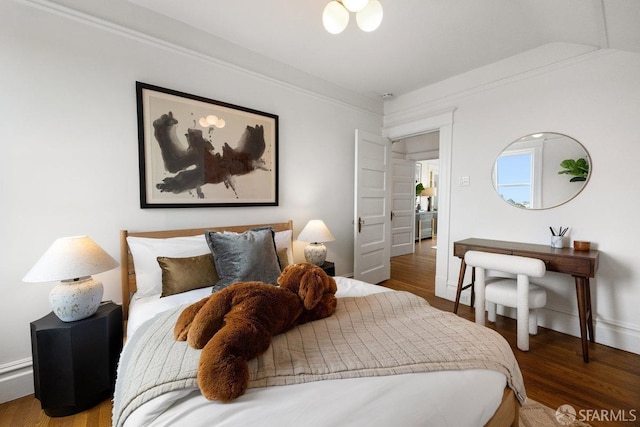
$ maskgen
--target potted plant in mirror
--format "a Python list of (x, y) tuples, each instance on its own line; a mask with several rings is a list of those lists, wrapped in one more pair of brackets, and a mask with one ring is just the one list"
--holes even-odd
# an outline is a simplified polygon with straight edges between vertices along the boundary
[(570, 159), (566, 159), (561, 162), (560, 165), (564, 169), (558, 172), (558, 174), (568, 174), (573, 176), (570, 180), (570, 182), (577, 182), (586, 181), (589, 171), (589, 165), (585, 158), (580, 158), (576, 160)]

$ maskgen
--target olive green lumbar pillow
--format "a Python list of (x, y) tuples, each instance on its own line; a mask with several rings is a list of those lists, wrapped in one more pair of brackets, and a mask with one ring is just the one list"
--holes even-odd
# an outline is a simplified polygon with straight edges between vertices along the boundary
[(281, 248), (277, 249), (277, 255), (281, 270), (285, 268), (285, 267), (289, 265), (288, 252), (288, 248), (284, 247), (286, 248)]
[(213, 285), (220, 280), (216, 271), (214, 260), (212, 255), (209, 253), (204, 255), (181, 258), (157, 257), (158, 264), (160, 265), (162, 272), (162, 290), (161, 297), (163, 297)]

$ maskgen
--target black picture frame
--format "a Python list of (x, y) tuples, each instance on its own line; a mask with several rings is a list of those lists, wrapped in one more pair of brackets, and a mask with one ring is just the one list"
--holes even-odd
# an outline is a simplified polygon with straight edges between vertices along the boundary
[(278, 206), (278, 136), (279, 116), (203, 97), (136, 81), (140, 190), (140, 208), (238, 207), (243, 206)]

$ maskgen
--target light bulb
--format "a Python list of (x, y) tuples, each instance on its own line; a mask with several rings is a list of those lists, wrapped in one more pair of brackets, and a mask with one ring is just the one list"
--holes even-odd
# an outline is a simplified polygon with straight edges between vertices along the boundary
[(218, 121), (218, 117), (214, 115), (209, 115), (206, 117), (206, 121), (210, 124), (208, 125), (216, 125), (217, 121)]
[(205, 128), (209, 127), (209, 124), (206, 118), (205, 117), (201, 117), (199, 120), (200, 127), (201, 126)]
[(225, 120), (223, 119), (218, 119), (215, 125), (218, 128), (224, 128), (226, 124)]
[(366, 7), (369, 2), (369, 0), (342, 0), (342, 3), (347, 10), (351, 12), (358, 12)]
[(380, 26), (383, 16), (383, 10), (381, 5), (378, 0), (370, 0), (365, 8), (360, 11), (356, 13), (356, 21), (358, 26), (362, 31), (369, 32), (376, 30)]
[(328, 32), (332, 34), (339, 34), (347, 27), (349, 20), (349, 13), (342, 4), (334, 0), (327, 4), (323, 12), (323, 25)]

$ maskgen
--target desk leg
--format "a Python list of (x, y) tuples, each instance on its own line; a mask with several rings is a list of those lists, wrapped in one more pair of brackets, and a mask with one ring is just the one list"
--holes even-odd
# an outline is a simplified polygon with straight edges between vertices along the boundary
[(583, 359), (585, 363), (589, 363), (589, 353), (588, 340), (594, 342), (593, 323), (591, 309), (590, 286), (588, 278), (575, 276), (577, 298), (582, 345)]
[(585, 289), (586, 302), (587, 310), (587, 322), (588, 336), (590, 341), (595, 343), (595, 337), (593, 323), (593, 319), (592, 304), (590, 292), (590, 284), (589, 279), (587, 276), (585, 279), (586, 284)]
[(467, 287), (471, 286), (471, 292), (470, 307), (475, 307), (475, 286), (476, 272), (476, 268), (472, 266), (472, 275), (471, 284)]
[(466, 270), (466, 263), (464, 259), (465, 258), (462, 258), (458, 282), (454, 307), (453, 313), (457, 314), (460, 299), (464, 281), (464, 278)]

